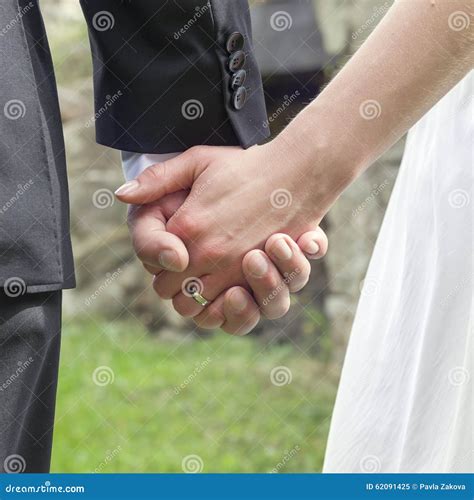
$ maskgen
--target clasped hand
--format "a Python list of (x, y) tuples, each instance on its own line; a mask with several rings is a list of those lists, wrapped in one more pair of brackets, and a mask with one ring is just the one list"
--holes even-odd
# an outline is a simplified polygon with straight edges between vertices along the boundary
[[(248, 150), (230, 147), (196, 147), (171, 160), (151, 166), (136, 179), (123, 185), (116, 193), (118, 199), (130, 205), (128, 219), (135, 251), (145, 267), (154, 277), (154, 289), (162, 299), (171, 299), (178, 314), (192, 318), (199, 327), (212, 329), (220, 328), (231, 334), (244, 335), (254, 328), (262, 315), (273, 320), (287, 313), (290, 303), (289, 294), (299, 290), (308, 282), (310, 271), (309, 259), (322, 257), (327, 251), (327, 238), (318, 225), (321, 219), (314, 212), (310, 195), (299, 171), (281, 167), (281, 158), (273, 156), (266, 146), (256, 146)], [(204, 308), (191, 297), (196, 290), (211, 303)]]

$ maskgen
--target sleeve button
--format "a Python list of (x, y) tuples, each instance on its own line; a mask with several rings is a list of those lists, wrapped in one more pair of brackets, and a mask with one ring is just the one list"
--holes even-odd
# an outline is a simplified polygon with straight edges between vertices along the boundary
[(233, 54), (232, 53), (243, 49), (244, 45), (244, 36), (239, 32), (234, 32), (228, 37), (226, 45), (226, 48), (229, 54)]

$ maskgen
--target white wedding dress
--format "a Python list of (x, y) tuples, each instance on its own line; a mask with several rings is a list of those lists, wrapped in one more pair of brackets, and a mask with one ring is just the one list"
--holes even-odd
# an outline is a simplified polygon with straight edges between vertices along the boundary
[(473, 111), (474, 71), (472, 71), (409, 131), (404, 158), (367, 273), (349, 343), (332, 420), (323, 472), (473, 472), (473, 332), (473, 208), (474, 120)]

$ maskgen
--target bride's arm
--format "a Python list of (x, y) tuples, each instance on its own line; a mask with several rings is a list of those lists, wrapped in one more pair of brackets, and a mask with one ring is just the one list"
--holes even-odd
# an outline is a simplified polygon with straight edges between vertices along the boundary
[(327, 161), (317, 163), (323, 170), (325, 165), (339, 165), (339, 171), (330, 176), (327, 171), (315, 173), (331, 182), (330, 191), (338, 194), (353, 178), (370, 165), (411, 127), (474, 66), (474, 0), (398, 0), (364, 44), (316, 100), (303, 111), (297, 117), (273, 143), (273, 147), (281, 154), (286, 151), (293, 159), (296, 150), (303, 164), (310, 163), (322, 155)]

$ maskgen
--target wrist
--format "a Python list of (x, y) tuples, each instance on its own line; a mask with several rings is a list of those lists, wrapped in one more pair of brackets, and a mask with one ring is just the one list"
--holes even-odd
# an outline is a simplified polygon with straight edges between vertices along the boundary
[[(353, 181), (363, 168), (364, 162), (362, 152), (359, 156), (347, 139), (341, 139), (341, 129), (331, 133), (330, 127), (318, 127), (317, 123), (327, 123), (312, 110), (307, 108), (282, 132), (272, 141), (267, 145), (272, 149), (272, 153), (287, 170), (290, 165), (300, 179), (304, 181), (304, 185), (310, 198), (318, 217), (323, 217), (340, 195)], [(348, 144), (343, 144), (343, 140), (347, 140)]]

